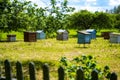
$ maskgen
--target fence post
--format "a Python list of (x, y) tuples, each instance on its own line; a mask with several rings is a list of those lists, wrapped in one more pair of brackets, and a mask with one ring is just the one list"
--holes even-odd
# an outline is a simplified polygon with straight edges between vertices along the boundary
[(98, 71), (97, 70), (93, 70), (91, 74), (92, 78), (91, 80), (98, 80)]
[(58, 72), (58, 80), (64, 80), (64, 77), (65, 75), (63, 67), (59, 67)]
[(17, 80), (24, 80), (23, 76), (22, 65), (19, 61), (16, 63), (16, 74)]
[(76, 80), (84, 80), (84, 73), (82, 68), (81, 67), (77, 70), (76, 75)]
[(12, 80), (12, 76), (11, 69), (11, 65), (9, 61), (7, 60), (6, 59), (4, 63), (5, 67), (5, 74), (6, 80)]
[(2, 74), (2, 65), (0, 61), (0, 78)]
[(110, 80), (117, 80), (117, 74), (113, 72), (111, 75)]
[(49, 77), (49, 68), (47, 64), (44, 64), (43, 67), (43, 80), (50, 80)]
[(35, 67), (34, 63), (30, 62), (29, 65), (29, 70), (30, 80), (36, 80), (35, 71)]

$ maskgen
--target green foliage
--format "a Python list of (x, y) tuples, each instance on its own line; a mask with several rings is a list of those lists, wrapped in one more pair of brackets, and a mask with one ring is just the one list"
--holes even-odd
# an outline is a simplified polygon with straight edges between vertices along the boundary
[(120, 14), (116, 14), (115, 18), (116, 20), (115, 24), (115, 28), (119, 29), (120, 32)]
[(93, 19), (93, 14), (85, 10), (84, 10), (77, 12), (71, 15), (69, 19), (70, 23), (71, 23), (70, 26), (72, 29), (77, 29), (75, 28), (80, 29), (87, 29), (91, 28)]
[(98, 29), (108, 29), (113, 28), (114, 23), (115, 19), (114, 17), (116, 17), (111, 14), (100, 12), (92, 13), (86, 10), (82, 10), (80, 11), (79, 11), (75, 13), (72, 14), (68, 19), (69, 19), (68, 26), (70, 26), (70, 28), (75, 29), (87, 29), (91, 28)]
[[(5, 2), (6, 4), (6, 6), (2, 6), (6, 9), (3, 10), (3, 13), (2, 11), (0, 16), (1, 16), (0, 22), (1, 20), (0, 24), (4, 32), (17, 31), (19, 31), (20, 29), (24, 29), (28, 26), (25, 26), (28, 24), (24, 23), (28, 20), (25, 20), (29, 18), (27, 17), (26, 19), (26, 15), (27, 16), (25, 12), (26, 10), (27, 7), (28, 9), (28, 4), (30, 4), (30, 2), (22, 1), (15, 0), (13, 1)], [(7, 8), (4, 7), (8, 6), (7, 7)]]
[(110, 18), (111, 16), (106, 13), (96, 13), (96, 15), (94, 19), (94, 24), (98, 26), (97, 28), (100, 29), (105, 29), (112, 28), (112, 19)]
[(109, 66), (105, 66), (103, 70), (97, 63), (94, 57), (93, 57), (89, 55), (87, 56), (83, 55), (83, 56), (73, 58), (72, 60), (68, 60), (66, 57), (62, 57), (60, 60), (60, 65), (64, 67), (65, 71), (65, 72), (70, 79), (71, 80), (75, 80), (75, 76), (76, 72), (77, 69), (82, 68), (84, 72), (85, 78), (85, 80), (91, 80), (91, 73), (94, 69), (98, 71), (99, 77), (100, 78), (102, 79), (104, 76), (109, 79), (111, 74), (110, 71)]
[(47, 33), (47, 35), (49, 35), (54, 32), (55, 32), (59, 29), (65, 29), (66, 27), (65, 26), (66, 22), (66, 18), (68, 15), (68, 13), (73, 11), (75, 9), (71, 7), (69, 7), (67, 6), (68, 2), (69, 1), (65, 0), (63, 2), (59, 0), (51, 0), (51, 2), (50, 6), (46, 8), (46, 10), (48, 14), (48, 16), (46, 18), (46, 25), (45, 30)]

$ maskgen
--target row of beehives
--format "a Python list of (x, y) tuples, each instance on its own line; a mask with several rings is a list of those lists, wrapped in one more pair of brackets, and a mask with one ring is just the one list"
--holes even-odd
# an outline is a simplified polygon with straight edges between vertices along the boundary
[[(78, 42), (79, 44), (86, 43), (90, 43), (91, 41), (91, 39), (96, 39), (96, 30), (94, 29), (87, 29), (89, 30), (78, 31)], [(108, 31), (109, 32), (105, 31), (107, 32), (102, 32), (101, 36), (105, 38), (103, 39), (108, 39), (110, 43), (120, 43), (120, 33), (116, 33)]]
[[(43, 30), (39, 30), (35, 32), (28, 31), (24, 32), (24, 42), (36, 42), (38, 38), (39, 39), (45, 39), (46, 37), (46, 35), (44, 31)], [(61, 29), (57, 31), (57, 38), (56, 36), (57, 40), (68, 40), (68, 32), (65, 30), (61, 30)], [(14, 34), (10, 34), (8, 35), (7, 36), (7, 41), (12, 42), (16, 41), (16, 35)]]
[[(84, 44), (92, 42), (91, 41), (91, 39), (96, 39), (96, 30), (94, 29), (86, 29), (88, 30), (77, 31), (78, 35), (78, 44)], [(39, 30), (35, 32), (24, 32), (24, 41), (27, 42), (34, 42), (38, 40), (36, 39), (45, 39), (46, 35), (43, 30)], [(109, 39), (110, 41), (110, 43), (120, 43), (120, 34), (118, 33), (106, 32), (102, 32), (102, 37), (104, 37), (104, 39)], [(59, 40), (68, 40), (68, 32), (65, 30), (60, 29), (60, 30), (57, 31), (57, 34), (56, 39)], [(16, 41), (16, 35), (7, 35), (8, 39), (8, 41)]]
[[(32, 32), (24, 32), (24, 41), (27, 42), (34, 42), (38, 40), (36, 39), (45, 39), (46, 37), (46, 35), (43, 30), (38, 30), (40, 31)], [(56, 36), (57, 40), (68, 40), (68, 32), (65, 30), (61, 30), (61, 29), (57, 31), (57, 38)]]
[[(90, 40), (94, 38), (96, 38), (96, 31), (93, 29), (88, 29), (90, 30), (82, 31), (78, 31), (78, 43), (81, 44), (86, 43), (90, 43)], [(27, 42), (36, 42), (38, 38), (39, 39), (45, 39), (46, 35), (43, 30), (39, 30), (35, 32), (24, 32), (24, 41)], [(68, 40), (68, 37), (69, 33), (65, 30), (60, 29), (60, 30), (57, 31), (57, 34), (56, 39), (59, 40)], [(16, 35), (10, 34), (8, 36), (7, 34), (8, 41), (12, 42), (15, 41), (16, 41)]]
[[(27, 42), (36, 42), (38, 38), (39, 39), (45, 39), (45, 32), (44, 34), (43, 30), (41, 30), (34, 32), (28, 31), (24, 32), (24, 41)], [(16, 41), (16, 35), (14, 34), (10, 34), (8, 35), (7, 36), (7, 41), (12, 42)]]
[[(91, 39), (92, 37), (92, 39), (95, 38), (96, 38), (96, 31), (94, 29), (85, 30), (88, 31), (86, 32), (84, 31), (78, 31), (78, 37), (79, 39), (78, 40), (79, 44), (85, 43), (89, 43)], [(39, 30), (35, 32), (31, 32), (27, 31), (29, 32), (24, 32), (24, 41), (27, 42), (36, 42), (38, 38), (39, 39), (45, 39), (46, 37), (46, 35), (43, 30)], [(65, 30), (60, 29), (60, 30), (57, 31), (57, 34), (56, 39), (59, 40), (68, 40), (68, 37), (69, 33)], [(11, 34), (7, 35), (7, 37), (9, 42), (13, 42), (16, 41), (16, 35), (12, 34)], [(88, 32), (89, 32), (90, 33), (86, 33)]]

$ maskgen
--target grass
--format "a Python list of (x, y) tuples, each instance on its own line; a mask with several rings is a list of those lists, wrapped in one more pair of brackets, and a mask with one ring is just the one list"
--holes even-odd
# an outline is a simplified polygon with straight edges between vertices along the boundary
[[(20, 40), (16, 42), (0, 42), (0, 60), (3, 61), (6, 59), (7, 59), (14, 63), (17, 61), (21, 61), (25, 66), (26, 64), (27, 66), (28, 62), (33, 61), (38, 69), (39, 68), (40, 68), (42, 63), (48, 63), (54, 69), (51, 69), (51, 71), (54, 76), (52, 75), (50, 76), (54, 79), (50, 79), (53, 80), (55, 79), (53, 78), (58, 75), (54, 72), (57, 69), (53, 67), (58, 67), (60, 58), (63, 56), (68, 57), (66, 58), (71, 59), (77, 56), (86, 55), (91, 55), (95, 57), (97, 62), (102, 67), (106, 65), (110, 66), (111, 71), (114, 72), (116, 72), (120, 77), (120, 68), (119, 70), (120, 64), (120, 44), (110, 44), (108, 40), (104, 40), (103, 38), (99, 37), (97, 37), (97, 39), (91, 41), (91, 44), (87, 44), (85, 45), (86, 47), (84, 48), (82, 43), (81, 45), (77, 44), (77, 39), (76, 37), (74, 38), (69, 38), (69, 40), (67, 41), (59, 41), (54, 38), (51, 39), (51, 38), (43, 40), (37, 40), (37, 42), (25, 42), (22, 40)], [(38, 71), (37, 74), (40, 75), (36, 77), (38, 78), (41, 78), (41, 70), (40, 73)], [(38, 79), (40, 80), (42, 79)]]

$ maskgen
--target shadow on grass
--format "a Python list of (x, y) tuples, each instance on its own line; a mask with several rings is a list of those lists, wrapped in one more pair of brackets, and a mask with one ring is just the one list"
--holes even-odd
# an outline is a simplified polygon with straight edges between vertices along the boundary
[(0, 40), (0, 42), (9, 42), (6, 40)]
[(9, 42), (24, 42), (24, 40), (20, 39), (13, 41), (4, 40), (0, 40), (0, 43)]
[(120, 47), (120, 43), (111, 43), (110, 42), (109, 47)]
[(88, 45), (84, 44), (77, 44), (79, 45), (74, 47), (77, 48), (85, 49), (90, 47), (90, 43), (89, 45), (87, 44)]

